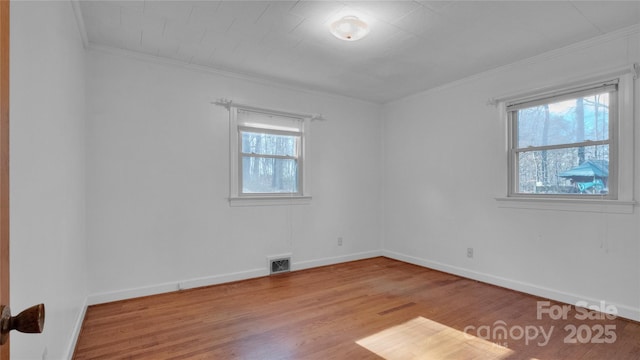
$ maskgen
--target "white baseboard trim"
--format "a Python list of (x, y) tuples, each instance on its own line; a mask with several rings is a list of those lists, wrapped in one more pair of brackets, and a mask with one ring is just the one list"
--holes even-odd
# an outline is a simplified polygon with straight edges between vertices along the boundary
[(134, 288), (94, 294), (89, 295), (87, 304), (92, 305), (130, 299), (140, 297), (194, 288), (199, 287), (219, 284), (236, 281), (259, 277), (268, 275), (267, 269), (255, 269), (246, 271), (189, 279), (170, 282)]
[[(437, 262), (408, 255), (387, 250), (382, 250), (382, 256), (424, 267), (479, 281), (525, 293), (569, 304), (574, 305), (578, 302), (586, 302), (592, 305), (599, 305), (601, 300), (565, 292), (511, 279), (495, 276)], [(619, 304), (606, 302), (616, 307), (618, 316), (635, 321), (640, 321), (640, 308)]]
[(152, 295), (174, 291), (178, 289), (177, 281), (174, 283), (166, 283), (147, 286), (114, 291), (91, 294), (88, 297), (88, 304), (93, 305), (111, 302)]
[(72, 360), (77, 342), (80, 334), (88, 305), (86, 298), (83, 303), (79, 313), (76, 319), (75, 324), (73, 330), (71, 334), (70, 341), (66, 351), (66, 356), (62, 357), (69, 360)]
[(361, 260), (376, 257), (382, 256), (382, 250), (376, 250), (374, 251), (370, 251), (358, 253), (339, 256), (296, 262), (292, 262), (292, 271), (302, 270), (317, 267), (330, 265), (353, 261)]
[[(87, 301), (88, 305), (93, 305), (145, 296), (153, 295), (175, 291), (214, 285), (236, 281), (245, 280), (269, 275), (269, 269), (265, 267), (264, 269), (255, 269), (232, 273), (189, 279), (146, 286), (115, 291), (98, 293), (89, 295)], [(301, 270), (316, 267), (381, 256), (382, 252), (378, 250), (312, 260), (297, 262), (292, 262), (292, 271)]]
[(226, 274), (211, 276), (197, 278), (185, 280), (178, 283), (178, 289), (181, 290), (214, 285), (260, 277), (269, 275), (269, 271), (266, 269), (256, 269), (245, 271)]

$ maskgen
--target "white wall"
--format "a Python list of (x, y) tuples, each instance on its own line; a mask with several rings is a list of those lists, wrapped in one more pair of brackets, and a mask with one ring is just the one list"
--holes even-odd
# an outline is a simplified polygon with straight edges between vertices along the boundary
[[(66, 358), (88, 293), (90, 303), (94, 303), (267, 274), (266, 256), (292, 252), (295, 269), (327, 264), (381, 254), (558, 299), (606, 300), (619, 306), (628, 317), (640, 319), (640, 217), (637, 205), (631, 215), (504, 209), (497, 207), (494, 197), (504, 195), (504, 128), (494, 107), (485, 105), (489, 97), (535, 88), (640, 61), (639, 35), (611, 37), (494, 71), (382, 106), (355, 100), (276, 86), (96, 49), (84, 53), (69, 3), (13, 3), (12, 8), (12, 178), (12, 307), (15, 311), (42, 301), (47, 304), (47, 321), (43, 336), (12, 334), (12, 356), (17, 359), (40, 358), (45, 350), (51, 359)], [(276, 109), (322, 114), (329, 120), (312, 124), (310, 157), (313, 198), (311, 205), (252, 207), (228, 206), (228, 116), (225, 109), (209, 103), (220, 97)], [(466, 259), (466, 247), (475, 247), (475, 259)], [(640, 140), (640, 127), (636, 123), (635, 141)], [(637, 192), (640, 174), (637, 166), (635, 180)], [(337, 236), (345, 239), (342, 247), (337, 246)]]
[[(381, 246), (381, 128), (380, 105), (249, 81), (193, 69), (95, 49), (87, 52), (87, 112), (87, 204), (88, 258), (90, 265), (90, 303), (100, 302), (177, 289), (268, 274), (267, 256), (291, 252), (295, 269), (379, 255)], [(244, 207), (230, 207), (227, 199), (229, 191), (228, 156), (228, 110), (210, 103), (219, 98), (268, 108), (305, 113), (322, 113), (327, 120), (312, 122), (309, 158), (313, 199), (310, 205)], [(344, 246), (337, 246), (337, 237), (344, 237)]]
[(37, 335), (13, 332), (11, 336), (11, 359), (42, 359), (45, 352), (50, 360), (68, 358), (84, 310), (87, 293), (87, 273), (85, 227), (84, 142), (84, 51), (70, 2), (11, 2), (11, 126), (10, 170), (11, 174), (11, 307), (15, 315), (27, 307), (43, 302), (46, 307), (46, 320), (43, 334)]
[[(384, 187), (385, 232), (384, 243), (385, 255), (473, 278), (564, 301), (604, 301), (616, 305), (622, 314), (640, 320), (640, 212), (636, 204), (633, 214), (615, 214), (498, 208), (495, 198), (506, 195), (506, 124), (502, 123), (497, 108), (486, 104), (489, 98), (531, 90), (640, 62), (640, 36), (636, 26), (633, 30), (576, 45), (394, 102), (384, 105), (385, 182)], [(637, 111), (640, 88), (636, 85), (635, 150), (635, 190), (637, 195), (639, 174), (637, 165), (640, 158), (640, 136)], [(467, 247), (475, 248), (474, 259), (466, 258)]]

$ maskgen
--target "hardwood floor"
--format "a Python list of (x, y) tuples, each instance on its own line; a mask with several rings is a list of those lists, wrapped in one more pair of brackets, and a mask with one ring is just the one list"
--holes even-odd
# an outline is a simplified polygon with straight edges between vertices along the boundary
[[(562, 304), (440, 272), (381, 257), (238, 282), (92, 306), (88, 309), (73, 359), (448, 359), (640, 359), (640, 324), (622, 319), (580, 320), (584, 310), (568, 307), (566, 320), (550, 318), (561, 313)], [(590, 311), (592, 317), (603, 315)]]

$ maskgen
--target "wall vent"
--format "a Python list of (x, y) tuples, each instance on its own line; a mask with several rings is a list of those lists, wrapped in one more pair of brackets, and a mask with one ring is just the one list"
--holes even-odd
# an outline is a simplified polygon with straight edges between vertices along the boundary
[(276, 274), (282, 273), (291, 271), (290, 270), (290, 266), (291, 264), (290, 257), (280, 257), (276, 258), (269, 258), (269, 263), (270, 273), (271, 275)]

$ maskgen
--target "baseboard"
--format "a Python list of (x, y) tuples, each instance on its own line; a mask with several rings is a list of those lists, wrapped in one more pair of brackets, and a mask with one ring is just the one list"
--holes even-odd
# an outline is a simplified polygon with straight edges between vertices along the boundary
[(83, 303), (80, 311), (77, 317), (71, 336), (69, 344), (66, 351), (66, 356), (62, 357), (65, 359), (72, 360), (75, 350), (77, 342), (78, 341), (88, 306), (87, 299), (85, 299)]
[(255, 269), (246, 271), (189, 279), (152, 285), (115, 291), (99, 293), (89, 295), (88, 300), (89, 305), (92, 305), (111, 302), (164, 293), (175, 291), (219, 284), (248, 279), (268, 275), (268, 269)]
[[(264, 269), (255, 269), (232, 273), (189, 279), (146, 286), (115, 291), (98, 293), (89, 295), (87, 301), (88, 305), (93, 305), (164, 293), (181, 290), (214, 285), (236, 281), (245, 280), (269, 275), (269, 269), (265, 267)], [(296, 262), (292, 262), (292, 271), (301, 270), (316, 267), (323, 266), (381, 256), (382, 252), (378, 250), (339, 256)]]
[(330, 265), (353, 261), (361, 260), (375, 257), (382, 256), (382, 250), (376, 250), (374, 251), (370, 251), (340, 256), (332, 257), (303, 261), (296, 262), (292, 262), (292, 271), (301, 270), (317, 267)]
[[(382, 255), (389, 258), (436, 270), (475, 280), (545, 298), (573, 305), (579, 302), (586, 302), (590, 304), (600, 304), (601, 299), (594, 299), (590, 297), (569, 293), (528, 283), (474, 271), (412, 256), (387, 250), (383, 250)], [(640, 309), (626, 305), (610, 303), (616, 307), (618, 316), (635, 321), (640, 321)]]

